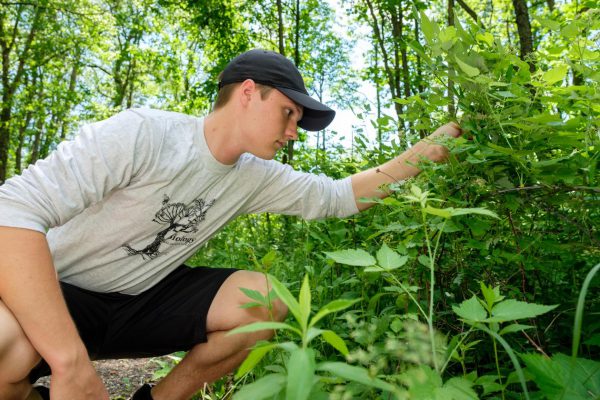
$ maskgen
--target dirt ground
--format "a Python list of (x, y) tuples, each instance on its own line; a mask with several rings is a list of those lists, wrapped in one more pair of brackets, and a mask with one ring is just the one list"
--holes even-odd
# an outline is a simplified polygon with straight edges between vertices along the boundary
[[(154, 371), (160, 370), (160, 366), (156, 360), (162, 360), (153, 358), (144, 358), (140, 359), (129, 359), (113, 360), (93, 361), (95, 367), (106, 386), (111, 399), (127, 399), (143, 384), (150, 381)], [(49, 387), (50, 378), (40, 378), (36, 384), (42, 384)]]

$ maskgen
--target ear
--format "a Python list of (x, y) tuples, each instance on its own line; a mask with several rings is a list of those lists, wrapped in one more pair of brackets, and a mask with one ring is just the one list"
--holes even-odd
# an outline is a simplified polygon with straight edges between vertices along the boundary
[(239, 99), (242, 105), (245, 106), (250, 102), (253, 95), (257, 89), (256, 84), (252, 79), (247, 79), (240, 84), (239, 93)]

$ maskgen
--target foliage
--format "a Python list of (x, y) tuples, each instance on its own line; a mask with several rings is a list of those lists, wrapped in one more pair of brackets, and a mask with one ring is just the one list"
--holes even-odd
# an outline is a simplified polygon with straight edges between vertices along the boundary
[[(464, 137), (447, 143), (452, 153), (446, 164), (421, 163), (422, 174), (410, 182), (398, 182), (384, 188), (390, 195), (371, 210), (345, 220), (304, 221), (273, 215), (241, 216), (189, 261), (194, 264), (227, 266), (268, 272), (275, 291), (267, 296), (248, 290), (249, 306), (268, 305), (275, 294), (290, 308), (290, 319), (284, 323), (248, 326), (241, 330), (278, 328), (276, 341), (258, 344), (238, 372), (236, 385), (227, 377), (201, 398), (226, 398), (236, 388), (238, 398), (399, 398), (416, 399), (597, 398), (600, 337), (598, 279), (590, 271), (600, 260), (599, 163), (600, 159), (599, 42), (600, 13), (594, 1), (546, 1), (529, 5), (535, 51), (525, 61), (518, 56), (513, 10), (509, 1), (469, 2), (478, 21), (460, 5), (449, 19), (446, 2), (345, 1), (346, 19), (326, 1), (213, 1), (89, 0), (77, 2), (47, 0), (35, 2), (1, 2), (2, 104), (0, 131), (0, 181), (48, 154), (57, 143), (75, 134), (76, 121), (98, 120), (126, 107), (150, 106), (197, 114), (208, 112), (215, 93), (216, 75), (231, 56), (252, 46), (281, 50), (298, 62), (312, 94), (343, 107), (353, 107), (378, 134), (374, 141), (364, 128), (344, 133), (353, 144), (349, 150), (334, 142), (335, 132), (318, 132), (316, 149), (297, 142), (293, 167), (340, 178), (389, 160), (448, 119), (459, 119)], [(359, 99), (360, 78), (378, 89), (361, 105)], [(364, 50), (368, 61), (356, 75), (352, 61)], [(161, 364), (157, 375), (168, 373), (172, 364)], [(354, 42), (339, 34), (340, 26)]]

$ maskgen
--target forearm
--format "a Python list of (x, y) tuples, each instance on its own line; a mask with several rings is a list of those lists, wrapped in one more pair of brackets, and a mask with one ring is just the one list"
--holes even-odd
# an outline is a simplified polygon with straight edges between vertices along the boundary
[(444, 158), (445, 150), (443, 146), (437, 145), (426, 140), (422, 140), (397, 157), (381, 165), (381, 166), (360, 172), (352, 176), (352, 185), (358, 209), (362, 211), (372, 206), (373, 203), (359, 201), (363, 198), (385, 198), (388, 194), (386, 191), (381, 189), (382, 185), (404, 180), (418, 175), (421, 171), (417, 166), (418, 162), (425, 158), (434, 161)]
[(62, 296), (45, 235), (36, 231), (18, 228), (0, 227), (0, 297), (15, 316), (34, 347), (50, 366), (54, 373), (59, 373), (82, 362), (89, 362), (86, 350), (78, 334)]

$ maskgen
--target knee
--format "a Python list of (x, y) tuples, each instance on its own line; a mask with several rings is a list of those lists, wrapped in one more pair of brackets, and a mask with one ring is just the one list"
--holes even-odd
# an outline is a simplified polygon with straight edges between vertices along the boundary
[[(267, 321), (272, 320), (281, 322), (286, 318), (288, 311), (287, 306), (279, 298), (274, 298), (269, 301), (266, 307), (260, 307), (258, 319)], [(264, 274), (255, 272), (245, 272), (249, 275), (246, 276), (245, 288), (257, 291), (266, 299), (268, 294), (272, 289), (271, 286)], [(244, 296), (243, 304), (253, 301)]]
[(41, 359), (38, 353), (30, 342), (17, 321), (13, 315), (4, 304), (0, 300), (0, 372), (0, 393), (3, 386), (17, 383), (28, 378), (29, 373)]

